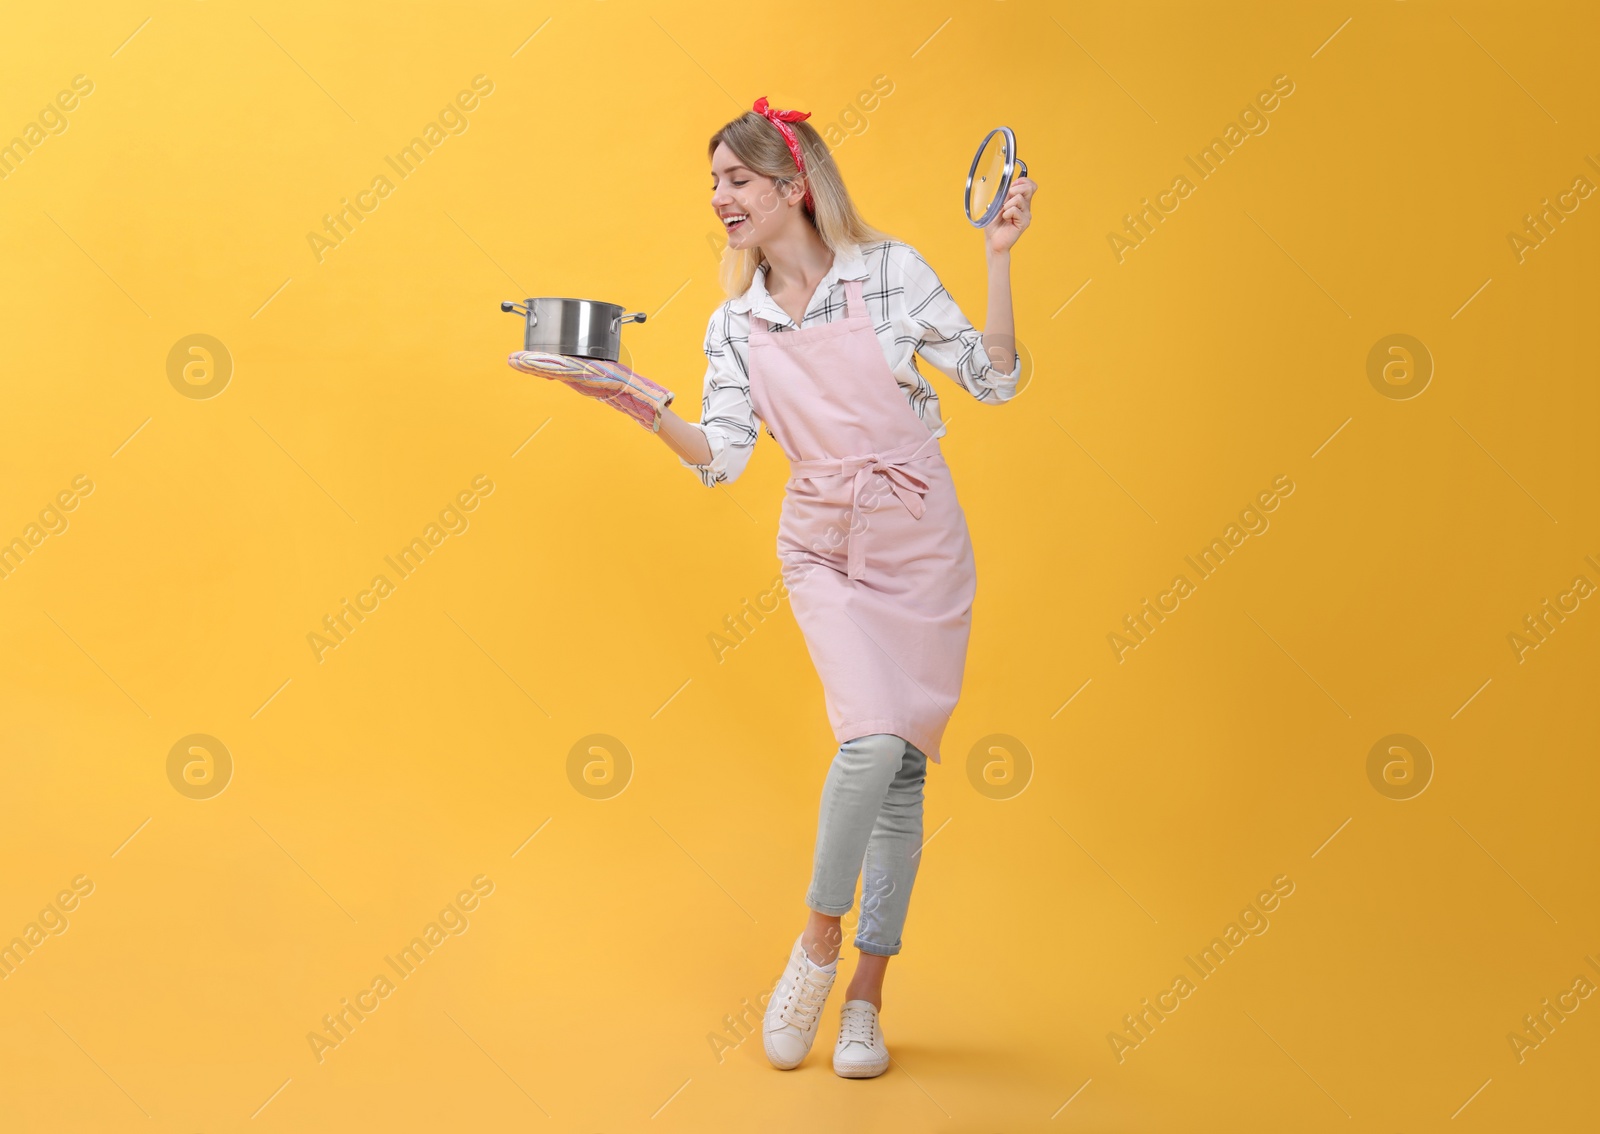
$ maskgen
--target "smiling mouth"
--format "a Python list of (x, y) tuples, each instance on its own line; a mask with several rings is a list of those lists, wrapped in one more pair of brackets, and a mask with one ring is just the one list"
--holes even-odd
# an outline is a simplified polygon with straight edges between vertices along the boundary
[(734, 231), (748, 221), (748, 214), (731, 214), (723, 217), (723, 221), (728, 232)]

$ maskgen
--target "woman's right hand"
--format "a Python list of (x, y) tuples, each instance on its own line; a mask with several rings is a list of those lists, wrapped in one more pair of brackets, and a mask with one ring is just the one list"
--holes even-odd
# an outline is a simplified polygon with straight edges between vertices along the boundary
[(641, 426), (654, 432), (660, 429), (661, 415), (674, 398), (674, 393), (619, 363), (539, 352), (517, 351), (508, 356), (508, 364), (519, 371), (543, 377), (569, 386), (586, 396), (602, 401), (637, 421)]

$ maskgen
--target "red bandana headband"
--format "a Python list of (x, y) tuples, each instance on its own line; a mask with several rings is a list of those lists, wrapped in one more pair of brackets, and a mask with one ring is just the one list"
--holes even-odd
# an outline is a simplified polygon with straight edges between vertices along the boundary
[[(769, 106), (767, 97), (763, 96), (756, 100), (752, 107), (753, 111), (763, 115), (779, 130), (796, 165), (798, 171), (802, 176), (806, 172), (800, 144), (794, 130), (789, 126), (789, 122), (802, 121), (810, 117), (810, 112), (794, 110), (779, 110)], [(804, 193), (804, 204), (814, 212), (814, 206), (808, 177)]]

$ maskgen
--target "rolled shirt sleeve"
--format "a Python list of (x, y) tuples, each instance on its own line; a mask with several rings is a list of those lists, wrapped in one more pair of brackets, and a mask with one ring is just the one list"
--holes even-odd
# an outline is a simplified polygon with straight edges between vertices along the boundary
[(704, 464), (694, 464), (680, 457), (680, 464), (696, 472), (704, 485), (711, 487), (736, 480), (747, 464), (758, 436), (757, 420), (750, 398), (749, 379), (745, 362), (734, 350), (729, 340), (730, 314), (724, 304), (714, 312), (709, 321), (704, 346), (708, 362), (704, 380), (701, 418), (698, 426), (707, 440), (712, 457)]
[(984, 349), (982, 332), (974, 327), (942, 284), (933, 268), (915, 249), (905, 244), (899, 271), (909, 316), (921, 335), (916, 351), (983, 403), (1004, 403), (1015, 396), (1020, 378), (1020, 356), (1013, 349), (1013, 364), (1009, 372), (999, 370), (991, 364)]

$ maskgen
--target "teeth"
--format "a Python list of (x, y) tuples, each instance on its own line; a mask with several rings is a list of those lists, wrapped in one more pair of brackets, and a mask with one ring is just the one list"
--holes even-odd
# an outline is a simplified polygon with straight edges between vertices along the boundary
[(730, 226), (738, 222), (743, 221), (748, 219), (747, 215), (743, 214), (737, 214), (724, 217), (725, 225)]

